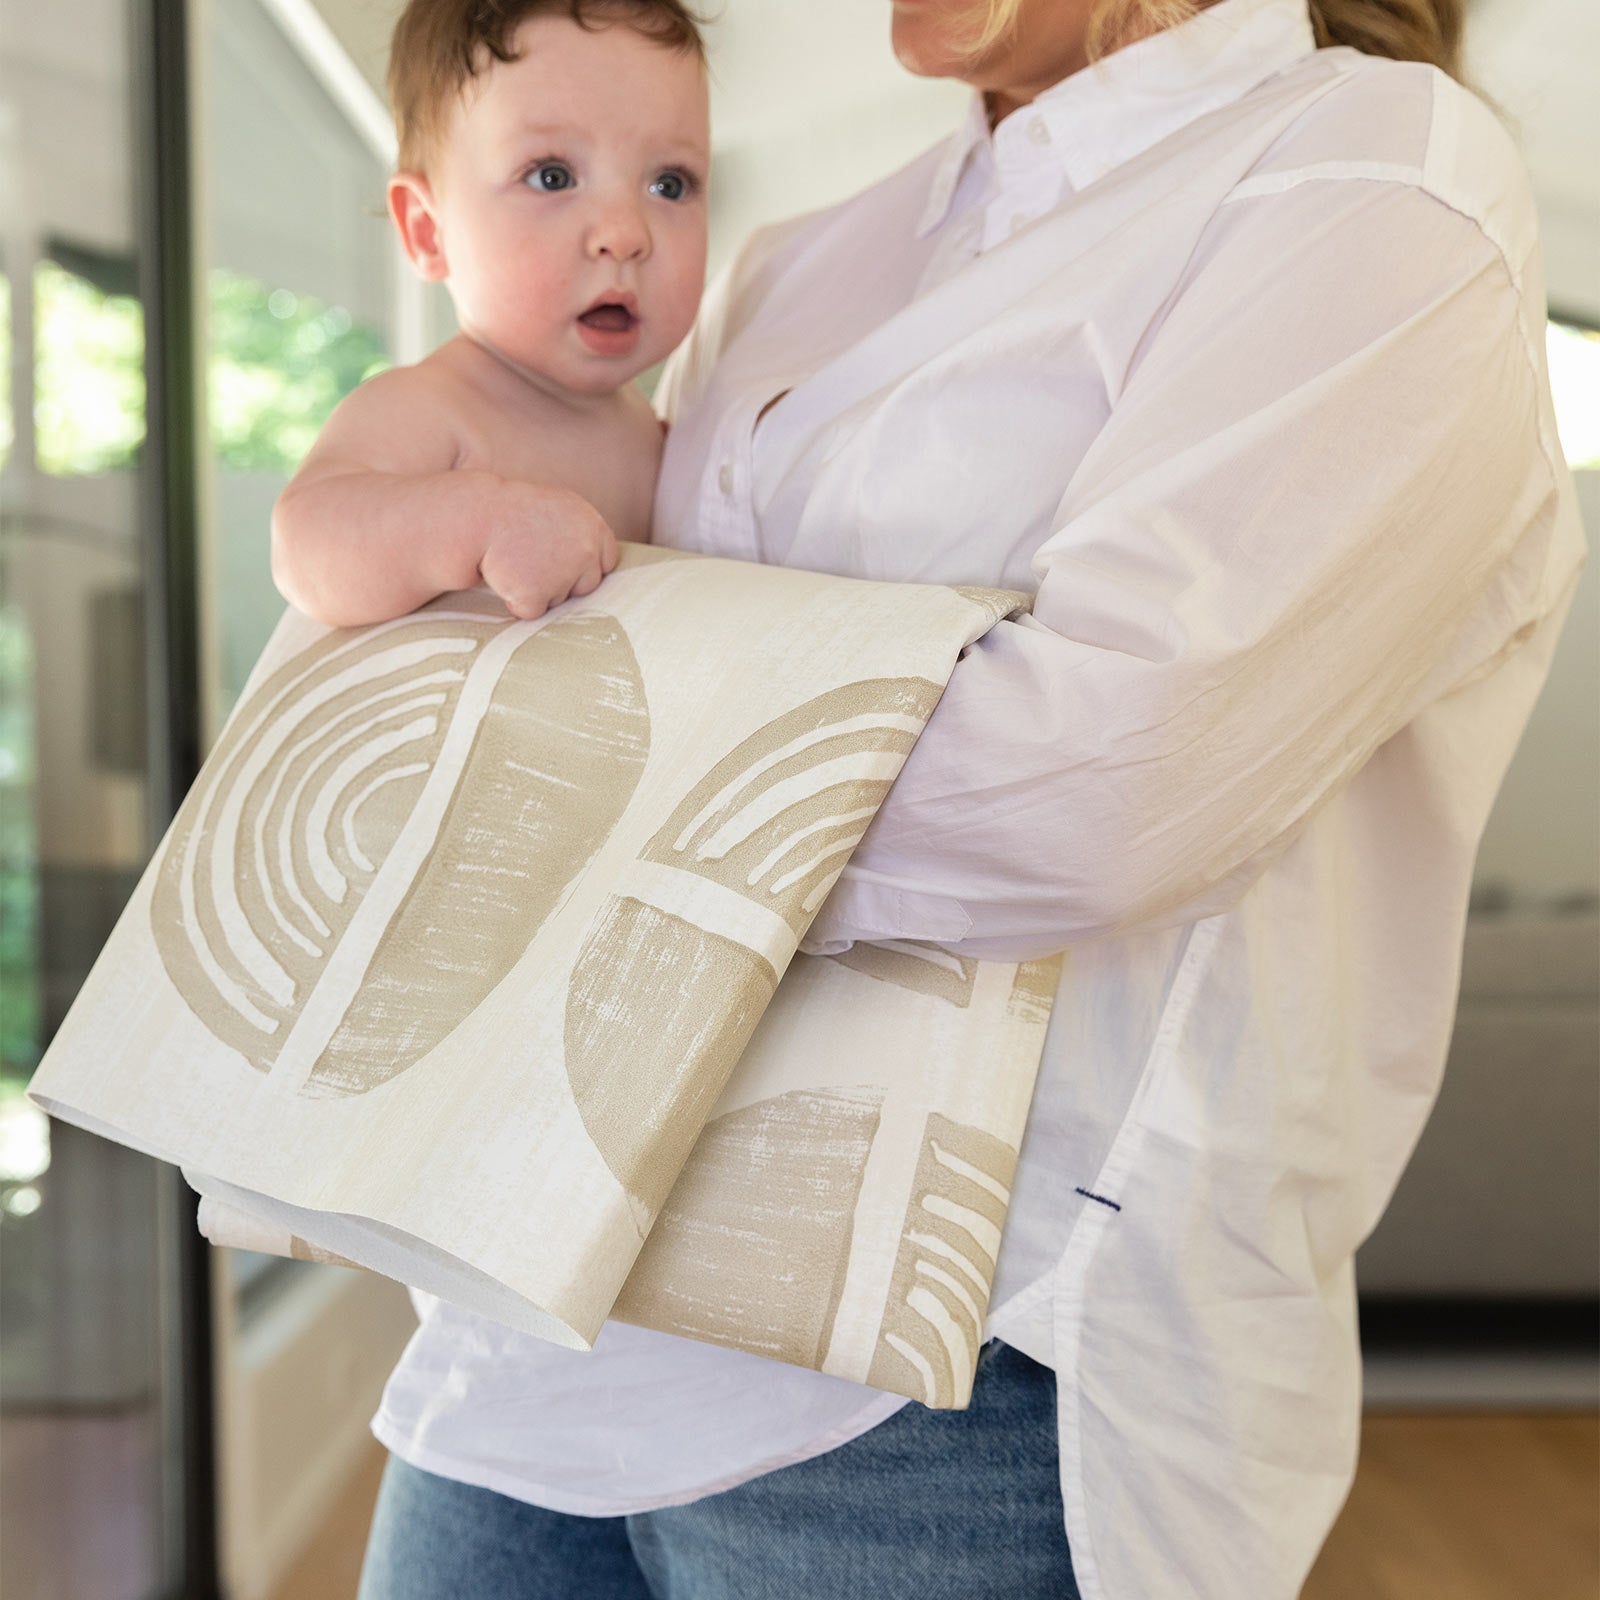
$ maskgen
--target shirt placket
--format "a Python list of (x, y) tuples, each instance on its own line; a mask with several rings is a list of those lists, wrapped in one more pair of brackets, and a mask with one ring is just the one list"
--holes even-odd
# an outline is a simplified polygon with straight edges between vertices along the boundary
[(748, 395), (742, 404), (732, 408), (716, 438), (714, 450), (709, 455), (700, 504), (708, 526), (716, 529), (719, 548), (740, 559), (765, 560), (754, 510), (753, 447), (756, 423), (762, 409), (782, 388), (769, 392), (770, 386), (763, 386), (759, 393)]
[(1068, 189), (1050, 124), (1042, 113), (1023, 110), (1000, 125), (995, 138), (995, 184), (993, 196), (985, 208), (981, 248), (986, 250), (1008, 239), (1056, 206)]

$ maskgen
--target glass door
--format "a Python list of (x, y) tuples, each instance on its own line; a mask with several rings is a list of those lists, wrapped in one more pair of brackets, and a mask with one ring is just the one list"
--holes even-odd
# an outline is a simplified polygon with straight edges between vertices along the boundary
[(173, 551), (186, 535), (174, 488), (171, 401), (182, 388), (183, 274), (170, 271), (185, 247), (181, 161), (157, 160), (183, 113), (183, 8), (122, 0), (76, 0), (71, 7), (0, 0), (0, 342), (7, 348), (9, 381), (0, 411), (0, 1590), (35, 1600), (214, 1593), (203, 1265), (175, 1169), (38, 1113), (21, 1092), (122, 908), (168, 815), (183, 749), (183, 686), (171, 672)]

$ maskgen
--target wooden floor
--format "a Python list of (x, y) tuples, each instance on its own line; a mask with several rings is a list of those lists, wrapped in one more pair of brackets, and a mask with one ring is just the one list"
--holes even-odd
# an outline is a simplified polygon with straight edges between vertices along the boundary
[(1383, 1415), (1366, 1418), (1357, 1483), (1304, 1592), (1305, 1600), (1596, 1600), (1600, 1595), (1600, 1421), (1580, 1415)]
[[(1600, 1595), (1600, 1419), (1576, 1414), (1384, 1415), (1367, 1417), (1356, 1485), (1303, 1594), (1303, 1600), (1596, 1600)], [(367, 1529), (385, 1456), (376, 1443), (355, 1481), (275, 1600), (353, 1600)]]

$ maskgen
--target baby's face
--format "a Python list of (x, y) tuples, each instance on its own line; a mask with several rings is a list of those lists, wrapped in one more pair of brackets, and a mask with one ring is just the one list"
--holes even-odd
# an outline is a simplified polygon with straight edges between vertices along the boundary
[(621, 22), (590, 33), (564, 15), (527, 18), (515, 35), (518, 60), (493, 63), (467, 85), (430, 174), (450, 287), (462, 329), (542, 386), (582, 395), (612, 391), (666, 355), (687, 333), (698, 306), (705, 270), (709, 125), (705, 71), (694, 54), (672, 51)]

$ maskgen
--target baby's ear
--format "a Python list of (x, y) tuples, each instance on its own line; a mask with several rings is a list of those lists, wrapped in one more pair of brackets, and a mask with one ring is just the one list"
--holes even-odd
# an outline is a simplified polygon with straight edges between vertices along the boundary
[(401, 171), (390, 178), (387, 189), (388, 207), (406, 253), (417, 273), (426, 281), (441, 281), (448, 277), (448, 265), (434, 199), (426, 175)]

